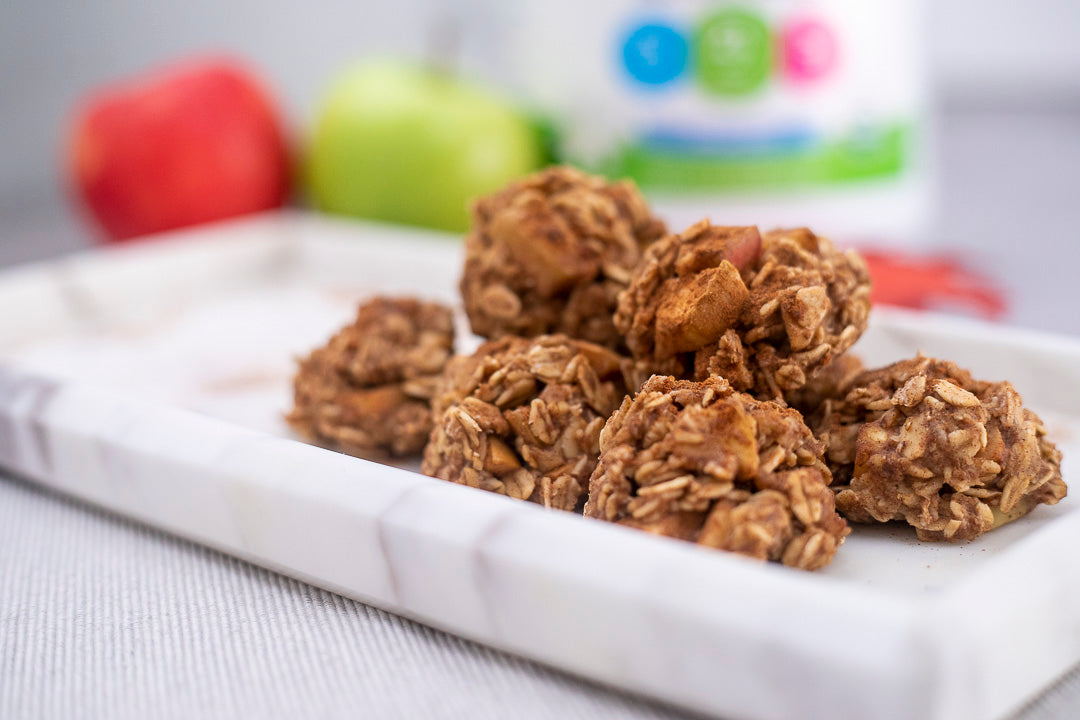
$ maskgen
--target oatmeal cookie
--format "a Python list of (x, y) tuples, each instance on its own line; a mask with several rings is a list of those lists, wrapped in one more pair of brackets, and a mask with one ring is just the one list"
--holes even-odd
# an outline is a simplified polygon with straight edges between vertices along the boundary
[(1023, 407), (1021, 397), (1009, 382), (981, 382), (951, 362), (921, 356), (859, 374), (837, 389), (834, 399), (827, 399), (808, 421), (827, 447), (826, 457), (835, 475), (838, 508), (851, 521), (866, 522), (902, 520), (915, 527), (920, 540), (968, 540), (1031, 511), (1037, 504), (1055, 504), (1067, 494), (1060, 470), (1061, 454), (1049, 440), (1038, 416)]
[(659, 373), (700, 380), (711, 375), (723, 376), (736, 389), (783, 403), (784, 394), (802, 387), (813, 374), (852, 345), (865, 329), (870, 306), (870, 281), (866, 265), (855, 252), (840, 253), (829, 241), (804, 228), (769, 232), (762, 236), (756, 227), (719, 227), (704, 220), (680, 234), (667, 236), (649, 247), (620, 300), (614, 321), (644, 373)]
[(579, 510), (599, 452), (599, 435), (605, 421), (626, 394), (627, 360), (600, 346), (558, 335), (527, 339), (510, 336), (487, 342), (472, 356), (455, 358), (448, 366), (436, 405), (435, 426), (424, 454), (422, 469), (428, 475), (565, 510)]
[(567, 167), (553, 167), (520, 180), (492, 195), (478, 200), (473, 207), (473, 224), (465, 243), (465, 266), (460, 288), (473, 332), (494, 339), (507, 334), (530, 337), (548, 333), (560, 333), (615, 348), (623, 342), (611, 322), (618, 294), (625, 286), (645, 247), (665, 233), (664, 224), (652, 215), (643, 197), (630, 181), (612, 183)]
[(377, 297), (360, 306), (355, 321), (341, 330), (325, 344), (300, 361), (294, 381), (294, 406), (286, 419), (298, 433), (313, 441), (350, 454), (377, 457), (384, 453), (399, 456), (420, 453), (432, 428), (430, 401), (441, 373), (452, 352), (454, 336), (452, 310), (441, 305), (408, 298)]
[(787, 404), (801, 413), (807, 418), (819, 411), (826, 399), (833, 399), (846, 391), (856, 377), (866, 369), (860, 357), (853, 353), (849, 352), (836, 358), (823, 367), (818, 373), (810, 378), (805, 386), (783, 394)]
[(699, 383), (654, 375), (634, 398), (627, 398), (607, 423), (600, 438), (601, 457), (590, 481), (586, 515), (762, 559), (780, 561), (790, 566), (811, 570), (827, 565), (850, 530), (835, 509), (829, 471), (821, 459), (821, 448), (796, 411), (737, 392), (722, 378), (712, 376)]

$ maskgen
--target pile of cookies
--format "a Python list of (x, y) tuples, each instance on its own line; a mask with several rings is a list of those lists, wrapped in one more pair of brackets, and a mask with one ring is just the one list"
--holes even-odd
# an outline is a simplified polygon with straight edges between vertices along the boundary
[(460, 288), (471, 329), (489, 340), (470, 356), (454, 356), (452, 309), (412, 299), (377, 298), (360, 307), (357, 320), (300, 363), (289, 421), (305, 438), (345, 452), (368, 457), (423, 454), (422, 472), (442, 479), (712, 547), (812, 571), (829, 563), (849, 532), (848, 523), (906, 521), (922, 540), (967, 540), (1065, 496), (1060, 453), (1046, 438), (1046, 429), (1008, 382), (981, 382), (949, 362), (920, 356), (868, 371), (849, 350), (865, 330), (870, 309), (870, 280), (864, 261), (804, 228), (760, 233), (757, 227), (722, 227), (703, 221), (679, 233), (668, 233), (632, 183), (612, 183), (570, 168), (554, 166), (476, 202)]

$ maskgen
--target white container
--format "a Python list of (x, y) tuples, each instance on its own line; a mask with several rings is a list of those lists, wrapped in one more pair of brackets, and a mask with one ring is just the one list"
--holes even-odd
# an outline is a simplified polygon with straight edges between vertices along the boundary
[(687, 225), (709, 214), (716, 222), (811, 226), (839, 238), (914, 243), (922, 237), (927, 213), (925, 90), (919, 2), (912, 0), (711, 0), (653, 1), (630, 0), (529, 0), (503, 8), (490, 8), (498, 19), (481, 33), (507, 60), (498, 73), (524, 100), (549, 119), (564, 159), (615, 177), (632, 176), (676, 227)]

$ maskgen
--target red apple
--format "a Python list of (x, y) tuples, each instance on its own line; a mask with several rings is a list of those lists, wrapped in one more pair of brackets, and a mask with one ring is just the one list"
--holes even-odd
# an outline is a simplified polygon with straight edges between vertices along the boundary
[(288, 196), (290, 181), (289, 159), (280, 117), (270, 97), (247, 70), (228, 60), (205, 59), (167, 68), (146, 77), (97, 91), (77, 110), (68, 155), (68, 169), (76, 191), (112, 241), (282, 206)]

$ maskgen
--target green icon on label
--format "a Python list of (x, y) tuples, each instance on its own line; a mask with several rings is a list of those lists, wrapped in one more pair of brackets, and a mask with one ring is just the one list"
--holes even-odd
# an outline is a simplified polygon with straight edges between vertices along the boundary
[(769, 28), (759, 16), (743, 9), (729, 8), (706, 16), (695, 33), (694, 58), (699, 81), (706, 91), (720, 95), (736, 96), (749, 94), (761, 87), (769, 76), (772, 62), (772, 40)]

